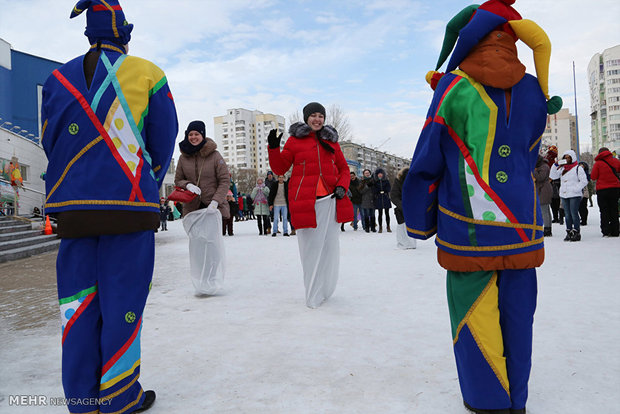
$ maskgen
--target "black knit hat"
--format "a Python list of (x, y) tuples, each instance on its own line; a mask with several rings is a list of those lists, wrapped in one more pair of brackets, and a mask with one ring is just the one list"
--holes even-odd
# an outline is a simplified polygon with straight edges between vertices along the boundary
[(303, 108), (303, 114), (304, 122), (307, 123), (309, 116), (316, 112), (323, 114), (324, 118), (326, 116), (326, 112), (324, 106), (317, 102), (312, 102), (308, 104)]
[(187, 138), (189, 134), (189, 132), (194, 131), (198, 132), (204, 137), (202, 138), (206, 138), (206, 133), (204, 121), (196, 120), (191, 122), (190, 122), (185, 132), (185, 138)]

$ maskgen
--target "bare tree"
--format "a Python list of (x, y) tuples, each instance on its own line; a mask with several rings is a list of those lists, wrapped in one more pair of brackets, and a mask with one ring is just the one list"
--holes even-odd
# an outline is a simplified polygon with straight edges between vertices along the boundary
[(290, 116), (288, 116), (289, 125), (292, 125), (298, 122), (303, 122), (303, 118), (299, 111), (298, 110), (288, 115)]
[(350, 140), (353, 138), (352, 133), (352, 129), (348, 117), (339, 105), (335, 104), (331, 104), (327, 109), (327, 116), (326, 123), (333, 126), (338, 132), (339, 138), (341, 140)]
[(233, 179), (237, 186), (238, 192), (247, 194), (250, 193), (255, 186), (258, 178), (258, 173), (255, 169), (245, 168), (232, 168)]

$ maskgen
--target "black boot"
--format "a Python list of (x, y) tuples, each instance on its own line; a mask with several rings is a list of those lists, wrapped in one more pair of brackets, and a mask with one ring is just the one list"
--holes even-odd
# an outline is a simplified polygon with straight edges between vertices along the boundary
[(550, 227), (545, 227), (544, 230), (544, 237), (551, 237), (552, 235), (552, 228)]
[(464, 406), (470, 411), (477, 414), (511, 414), (511, 410), (509, 409), (477, 409), (472, 407), (465, 402), (464, 401)]
[(137, 410), (133, 411), (134, 413), (138, 413), (143, 412), (149, 409), (154, 403), (156, 398), (156, 394), (153, 390), (149, 390), (144, 392), (145, 398), (142, 404)]
[(567, 233), (566, 236), (563, 241), (571, 241), (572, 237), (572, 232), (575, 230), (566, 230)]
[(581, 240), (581, 236), (579, 231), (577, 230), (572, 230), (572, 233), (570, 241), (574, 242), (579, 241)]

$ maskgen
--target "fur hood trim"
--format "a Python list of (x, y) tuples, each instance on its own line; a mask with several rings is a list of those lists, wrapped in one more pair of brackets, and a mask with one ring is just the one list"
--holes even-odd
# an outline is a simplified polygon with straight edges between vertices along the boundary
[(397, 175), (397, 179), (401, 181), (405, 181), (404, 180), (409, 171), (409, 167), (404, 167), (399, 171)]
[[(289, 131), (290, 136), (297, 138), (304, 138), (310, 135), (312, 131), (311, 127), (305, 123), (301, 122), (296, 123), (291, 125)], [(329, 125), (325, 125), (317, 134), (319, 138), (336, 143), (339, 138), (338, 134), (335, 128)]]
[(206, 142), (204, 146), (200, 149), (199, 153), (202, 157), (206, 157), (212, 153), (217, 150), (217, 145), (214, 140), (211, 140), (213, 139), (206, 137), (208, 138), (205, 138)]

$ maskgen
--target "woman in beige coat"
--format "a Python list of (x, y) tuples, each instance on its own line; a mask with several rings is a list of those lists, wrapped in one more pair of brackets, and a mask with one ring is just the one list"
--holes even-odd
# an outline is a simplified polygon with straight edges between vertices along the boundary
[(175, 174), (175, 185), (193, 192), (199, 195), (193, 201), (183, 204), (183, 217), (189, 213), (202, 208), (211, 208), (219, 210), (223, 218), (229, 218), (229, 206), (226, 200), (230, 178), (227, 166), (221, 154), (216, 150), (217, 146), (215, 142), (205, 134), (205, 124), (201, 121), (191, 121), (185, 132), (185, 138), (179, 145), (181, 152)]

